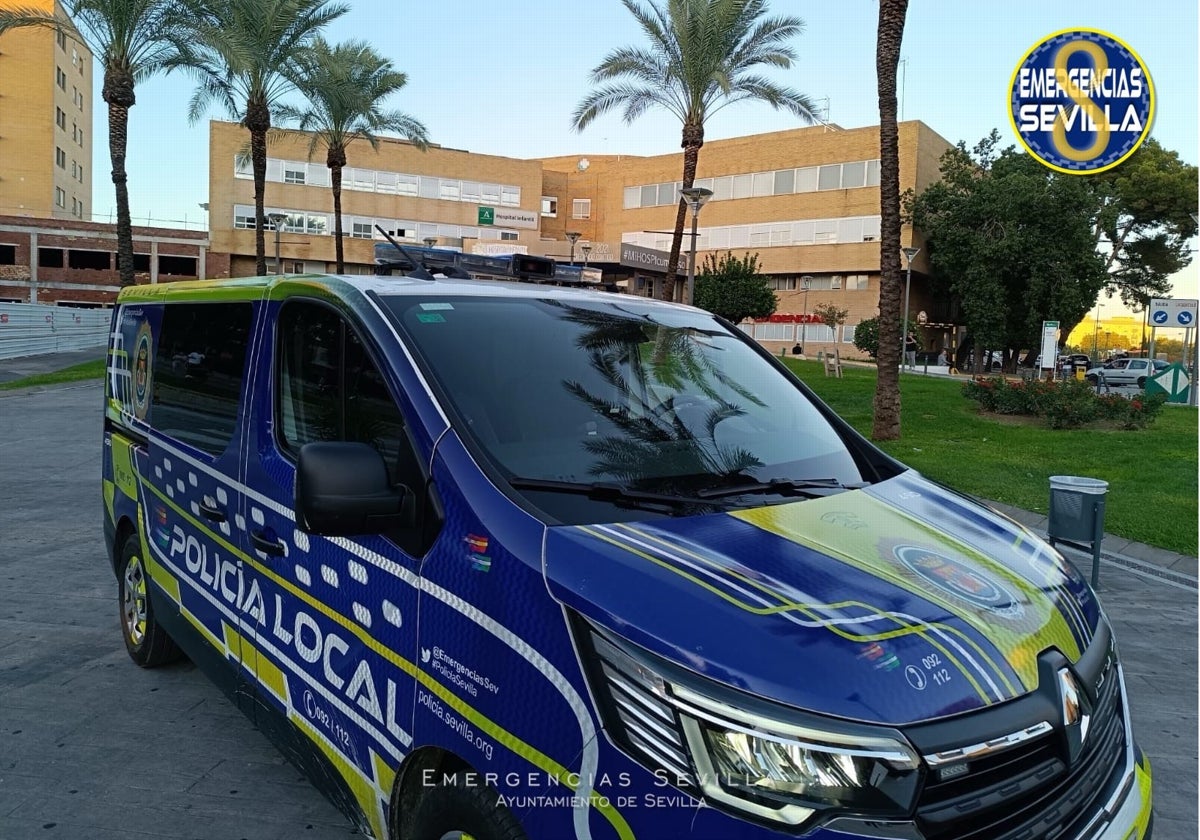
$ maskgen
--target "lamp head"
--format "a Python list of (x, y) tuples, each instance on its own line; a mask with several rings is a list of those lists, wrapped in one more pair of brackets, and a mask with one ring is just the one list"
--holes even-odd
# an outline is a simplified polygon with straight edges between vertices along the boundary
[(709, 189), (700, 187), (691, 187), (680, 191), (682, 195), (695, 215), (713, 195), (713, 191)]
[(582, 234), (576, 231), (566, 231), (565, 234), (566, 239), (570, 242), (573, 247), (577, 241), (578, 241)]
[(811, 283), (814, 278), (810, 275), (805, 275), (801, 277), (802, 288), (806, 291), (810, 289)]
[(287, 220), (288, 214), (276, 212), (274, 213), (265, 214), (267, 219), (275, 229), (279, 228), (281, 224)]
[(921, 248), (910, 247), (902, 248), (902, 252), (905, 256), (910, 265), (912, 261), (920, 252)]

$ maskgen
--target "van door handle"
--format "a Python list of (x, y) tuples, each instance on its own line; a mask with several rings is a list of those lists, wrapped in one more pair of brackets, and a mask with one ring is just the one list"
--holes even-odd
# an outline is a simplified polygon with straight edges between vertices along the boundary
[(225, 522), (227, 518), (225, 512), (221, 509), (213, 506), (209, 506), (204, 500), (199, 505), (200, 513), (208, 520), (219, 523)]
[(263, 531), (256, 530), (251, 532), (251, 540), (255, 548), (269, 555), (278, 556), (282, 556), (285, 550), (282, 541), (268, 538)]

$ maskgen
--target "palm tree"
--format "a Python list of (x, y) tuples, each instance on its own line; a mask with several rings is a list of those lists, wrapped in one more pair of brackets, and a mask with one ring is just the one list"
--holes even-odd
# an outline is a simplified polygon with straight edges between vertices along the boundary
[(121, 286), (134, 285), (133, 239), (125, 164), (129, 109), (136, 103), (135, 84), (163, 70), (173, 52), (172, 43), (185, 25), (184, 11), (176, 0), (64, 0), (64, 6), (74, 22), (56, 16), (45, 8), (19, 7), (0, 9), (0, 34), (14, 28), (37, 27), (56, 30), (78, 40), (99, 59), (103, 67), (102, 97), (108, 106), (109, 146), (117, 212), (117, 260)]
[(877, 383), (874, 397), (872, 438), (876, 440), (892, 440), (900, 437), (900, 408), (899, 369), (901, 348), (900, 319), (902, 274), (900, 259), (900, 217), (896, 80), (908, 0), (879, 0), (879, 12), (877, 42), (877, 73), (880, 119), (881, 283), (878, 325)]
[(256, 230), (256, 273), (266, 275), (264, 198), (266, 167), (267, 135), (272, 126), (270, 114), (284, 96), (296, 89), (297, 70), (321, 28), (346, 12), (349, 6), (324, 0), (183, 0), (194, 13), (194, 25), (171, 68), (183, 68), (198, 79), (198, 87), (189, 104), (189, 119), (195, 123), (213, 102), (218, 102), (249, 131), (255, 195)]
[(300, 130), (313, 132), (309, 149), (310, 159), (320, 143), (326, 147), (326, 163), (331, 172), (335, 225), (336, 272), (344, 272), (343, 236), (341, 203), (342, 171), (347, 162), (346, 147), (356, 139), (365, 139), (373, 148), (378, 149), (377, 131), (397, 132), (423, 151), (428, 147), (427, 130), (418, 120), (399, 111), (382, 110), (382, 101), (407, 84), (406, 76), (364, 42), (354, 41), (332, 47), (319, 35), (298, 63), (296, 83), (309, 102), (302, 110), (283, 104), (276, 110), (280, 120), (295, 121)]
[[(776, 109), (784, 108), (807, 122), (814, 121), (812, 102), (805, 96), (749, 71), (761, 65), (788, 68), (797, 56), (785, 42), (803, 30), (803, 21), (795, 17), (767, 17), (767, 0), (666, 0), (665, 7), (652, 0), (645, 6), (635, 0), (620, 0), (640, 26), (649, 41), (646, 47), (624, 47), (611, 52), (592, 72), (591, 82), (600, 86), (585, 97), (573, 112), (573, 127), (580, 131), (600, 115), (621, 107), (626, 124), (653, 107), (665, 109), (681, 120), (684, 155), (683, 190), (693, 186), (707, 118), (727, 105), (747, 99), (764, 101)], [(673, 299), (687, 205), (680, 197), (664, 287), (664, 298)]]

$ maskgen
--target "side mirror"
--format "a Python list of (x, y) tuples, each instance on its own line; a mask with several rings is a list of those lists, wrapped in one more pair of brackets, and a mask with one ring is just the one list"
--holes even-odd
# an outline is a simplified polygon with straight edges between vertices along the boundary
[(298, 522), (304, 531), (329, 536), (346, 536), (382, 533), (412, 524), (412, 505), (403, 504), (410, 494), (406, 487), (394, 488), (390, 485), (386, 466), (381, 455), (369, 444), (354, 442), (315, 442), (304, 445), (300, 450), (295, 481), (295, 506)]

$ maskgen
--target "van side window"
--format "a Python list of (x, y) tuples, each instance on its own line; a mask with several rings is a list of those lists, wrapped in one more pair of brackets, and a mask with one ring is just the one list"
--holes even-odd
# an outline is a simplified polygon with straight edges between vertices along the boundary
[(165, 306), (154, 369), (150, 422), (161, 433), (215, 456), (223, 452), (234, 436), (252, 316), (252, 304), (248, 303), (227, 303), (169, 304)]
[(280, 315), (278, 335), (279, 389), (276, 406), (281, 446), (295, 458), (304, 444), (316, 441), (353, 441), (369, 443), (382, 454), (393, 482), (416, 487), (423, 481), (414, 455), (404, 431), (404, 422), (382, 376), (358, 336), (338, 314), (325, 306), (299, 301), (287, 302)]

